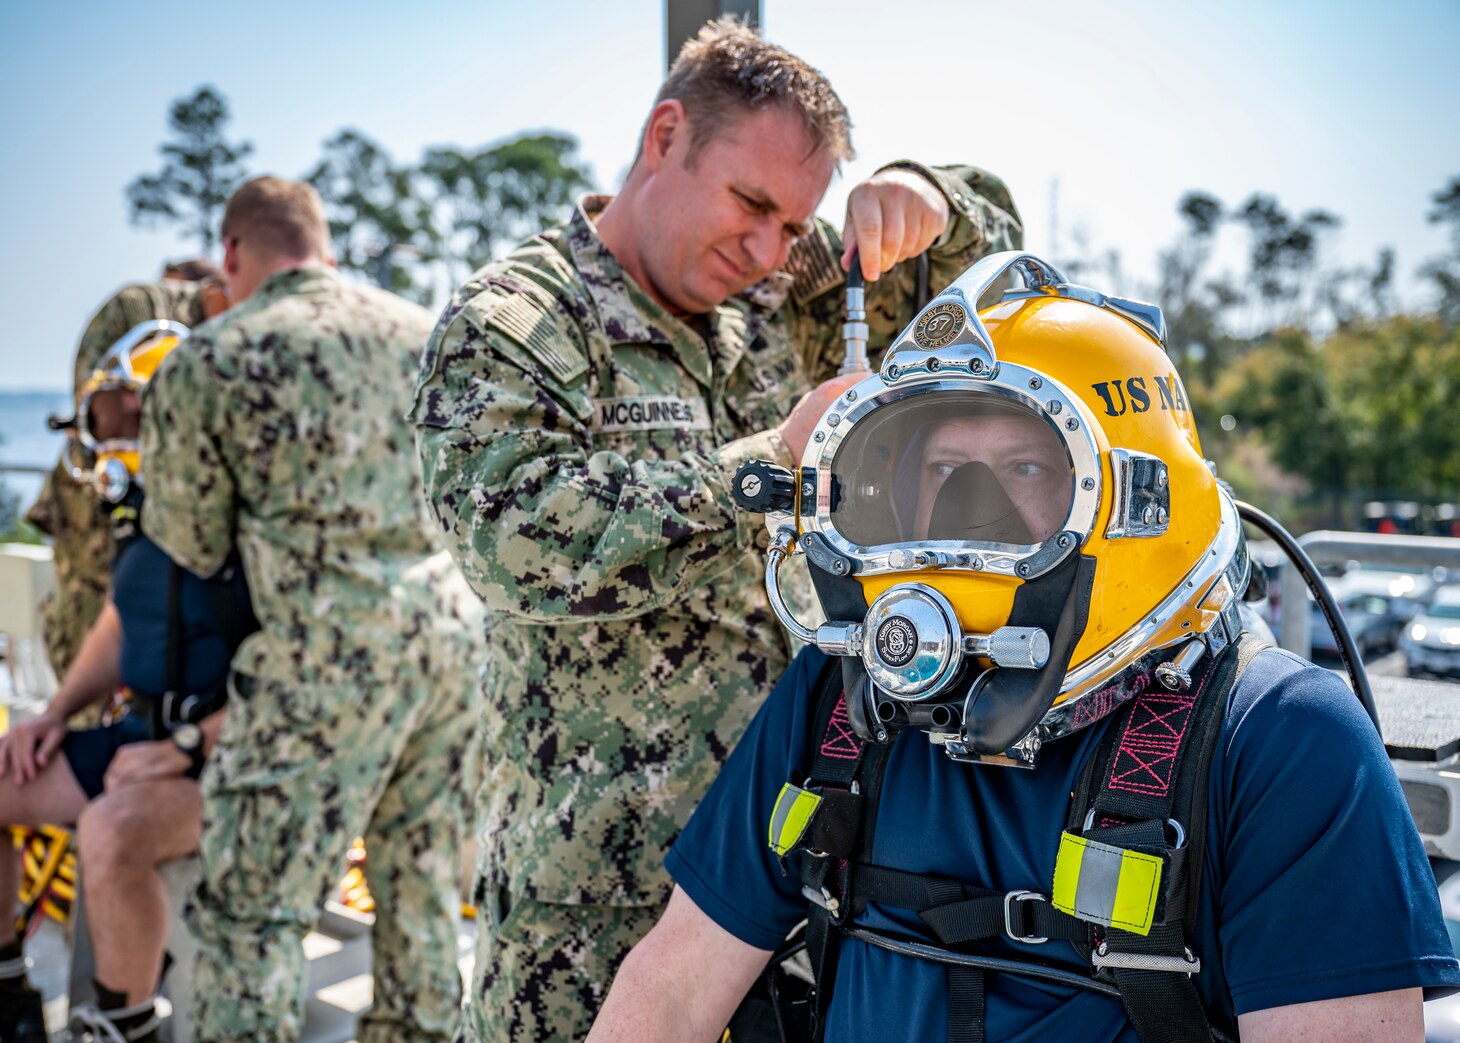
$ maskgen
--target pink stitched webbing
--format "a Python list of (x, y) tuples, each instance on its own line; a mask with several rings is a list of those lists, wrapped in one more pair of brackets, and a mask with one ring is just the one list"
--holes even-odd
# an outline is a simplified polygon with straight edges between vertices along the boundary
[(843, 691), (829, 718), (826, 731), (820, 749), (821, 756), (835, 759), (856, 760), (861, 754), (861, 744), (850, 724), (846, 708), (846, 697)]
[(1203, 676), (1201, 685), (1186, 692), (1169, 692), (1154, 684), (1136, 695), (1112, 760), (1108, 788), (1147, 795), (1164, 796), (1170, 789), (1176, 757), (1186, 733), (1194, 707), (1207, 678)]

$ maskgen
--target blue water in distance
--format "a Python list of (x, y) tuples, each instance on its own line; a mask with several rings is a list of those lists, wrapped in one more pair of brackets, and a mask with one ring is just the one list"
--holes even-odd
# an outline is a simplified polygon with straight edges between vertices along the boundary
[[(46, 420), (50, 414), (69, 415), (72, 409), (71, 396), (66, 390), (51, 391), (0, 391), (0, 465), (23, 465), (49, 468), (54, 465), (65, 443), (65, 436), (47, 429)], [(0, 483), (20, 497), (22, 506), (26, 506), (34, 500), (42, 485), (42, 476), (0, 471)]]

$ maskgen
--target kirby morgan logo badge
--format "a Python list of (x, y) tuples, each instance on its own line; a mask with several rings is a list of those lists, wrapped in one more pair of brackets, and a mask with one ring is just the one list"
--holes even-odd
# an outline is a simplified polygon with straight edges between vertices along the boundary
[(917, 649), (918, 640), (916, 630), (908, 620), (900, 616), (893, 616), (882, 624), (875, 637), (878, 653), (885, 663), (893, 667), (901, 667), (911, 661)]
[(914, 339), (918, 346), (925, 350), (934, 350), (949, 344), (965, 326), (967, 319), (965, 311), (961, 305), (951, 302), (945, 302), (926, 311), (918, 318), (914, 331)]

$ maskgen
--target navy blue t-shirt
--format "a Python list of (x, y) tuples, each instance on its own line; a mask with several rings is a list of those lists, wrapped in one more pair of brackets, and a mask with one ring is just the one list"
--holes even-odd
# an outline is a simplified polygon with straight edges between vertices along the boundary
[[(169, 588), (173, 564), (164, 551), (140, 532), (124, 544), (113, 565), (112, 595), (122, 622), (120, 669), (122, 683), (136, 691), (157, 696), (169, 690), (168, 665)], [(227, 678), (232, 653), (214, 619), (208, 583), (183, 569), (180, 586), (181, 645), (183, 664), (181, 689), (185, 694), (207, 693)], [(235, 595), (247, 599), (240, 569), (235, 578)]]
[[(1234, 688), (1211, 770), (1209, 821), (1198, 925), (1190, 946), (1203, 963), (1195, 982), (1207, 1009), (1232, 1024), (1236, 1014), (1297, 1003), (1418, 986), (1449, 991), (1460, 982), (1430, 868), (1382, 744), (1356, 698), (1334, 675), (1274, 649), (1257, 655)], [(874, 864), (955, 879), (1003, 891), (1025, 889), (1049, 894), (1058, 843), (1078, 775), (1108, 722), (1044, 746), (1034, 770), (955, 763), (917, 731), (902, 735), (889, 756), (871, 860)], [(806, 912), (797, 855), (786, 874), (766, 842), (771, 810), (784, 782), (801, 783), (809, 773), (816, 680), (827, 658), (813, 649), (799, 655), (775, 689), (665, 860), (671, 875), (701, 910), (734, 936), (760, 949), (773, 950)], [(947, 1009), (945, 968), (844, 939), (825, 1037), (830, 1041), (945, 1038)], [(1100, 994), (1020, 976), (987, 974), (986, 1038), (1011, 1041), (1067, 1039), (1137, 1043), (1120, 1002)], [(859, 924), (933, 942), (913, 911), (871, 905)], [(1055, 941), (1032, 947), (1036, 957), (1088, 973), (1070, 943)], [(1014, 956), (1027, 947), (1003, 937), (983, 944), (991, 955)]]

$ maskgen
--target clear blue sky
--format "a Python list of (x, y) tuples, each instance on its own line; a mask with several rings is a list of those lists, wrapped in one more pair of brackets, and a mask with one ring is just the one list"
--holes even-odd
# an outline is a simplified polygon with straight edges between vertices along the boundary
[[(1256, 189), (1274, 192), (1290, 210), (1326, 207), (1345, 218), (1332, 261), (1366, 263), (1383, 244), (1396, 247), (1404, 280), (1443, 240), (1424, 220), (1429, 196), (1460, 169), (1460, 2), (1427, 0), (1382, 5), (1354, 0), (1046, 2), (764, 0), (766, 33), (824, 69), (853, 112), (859, 157), (829, 194), (822, 213), (837, 216), (848, 184), (893, 157), (973, 161), (1006, 177), (1024, 211), (1030, 248), (1049, 249), (1056, 178), (1059, 245), (1067, 252), (1077, 228), (1094, 249), (1121, 251), (1134, 293), (1151, 277), (1154, 255), (1179, 229), (1173, 206), (1183, 191), (1200, 187), (1234, 204)], [(0, 318), (13, 333), (0, 347), (0, 388), (64, 387), (75, 338), (94, 308), (121, 283), (156, 276), (162, 261), (193, 252), (172, 234), (130, 229), (122, 190), (133, 177), (157, 169), (169, 103), (205, 82), (218, 86), (233, 105), (231, 135), (254, 142), (251, 170), (299, 176), (317, 160), (321, 142), (342, 126), (358, 127), (403, 160), (436, 143), (480, 144), (532, 128), (557, 128), (576, 135), (600, 185), (610, 188), (630, 161), (634, 138), (664, 67), (662, 0), (412, 3), (320, 0), (229, 5), (6, 0), (0, 10)]]

